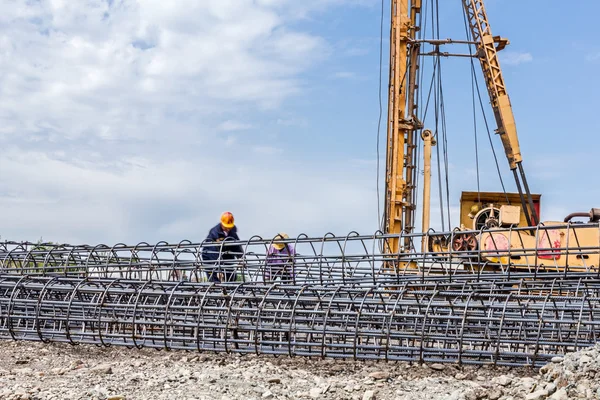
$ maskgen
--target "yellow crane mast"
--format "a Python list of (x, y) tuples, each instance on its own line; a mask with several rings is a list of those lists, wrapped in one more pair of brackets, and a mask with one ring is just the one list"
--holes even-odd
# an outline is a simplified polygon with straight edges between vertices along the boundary
[[(415, 115), (416, 74), (418, 66), (419, 45), (414, 42), (417, 29), (417, 17), (421, 9), (421, 0), (391, 0), (390, 60), (388, 107), (386, 177), (385, 206), (384, 214), (385, 232), (398, 235), (403, 232), (411, 232), (414, 228), (415, 195), (416, 141), (416, 133), (422, 127)], [(400, 250), (399, 238), (392, 238), (386, 251), (394, 253)], [(408, 247), (408, 243), (404, 243), (403, 247)]]

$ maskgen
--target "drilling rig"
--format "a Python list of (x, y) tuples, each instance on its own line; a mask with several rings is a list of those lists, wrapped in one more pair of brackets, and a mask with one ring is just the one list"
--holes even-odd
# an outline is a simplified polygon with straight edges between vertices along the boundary
[[(600, 221), (600, 208), (584, 213), (573, 213), (560, 222), (540, 222), (540, 195), (531, 193), (523, 165), (514, 115), (497, 54), (510, 43), (507, 39), (493, 35), (483, 0), (461, 0), (471, 40), (431, 39), (418, 38), (422, 0), (391, 0), (390, 57), (385, 186), (384, 231), (391, 236), (385, 252), (397, 254), (414, 252), (416, 245), (409, 235), (415, 233), (415, 217), (417, 198), (418, 148), (422, 145), (423, 163), (422, 240), (421, 253), (435, 252), (453, 257), (470, 257), (483, 264), (500, 264), (514, 268), (524, 265), (549, 265), (556, 268), (598, 267), (600, 261), (598, 252), (582, 253), (581, 248), (599, 246), (600, 237), (597, 226), (590, 228), (590, 224)], [(436, 145), (437, 133), (431, 133), (418, 118), (419, 91), (418, 78), (422, 54), (423, 44), (433, 45), (438, 56), (450, 55), (439, 51), (440, 46), (448, 44), (465, 44), (476, 47), (476, 52), (470, 56), (478, 58), (497, 127), (495, 131), (499, 137), (517, 188), (517, 193), (487, 192), (463, 192), (461, 197), (460, 218), (461, 224), (450, 234), (430, 235), (431, 148)], [(570, 221), (576, 217), (590, 218), (588, 224)]]

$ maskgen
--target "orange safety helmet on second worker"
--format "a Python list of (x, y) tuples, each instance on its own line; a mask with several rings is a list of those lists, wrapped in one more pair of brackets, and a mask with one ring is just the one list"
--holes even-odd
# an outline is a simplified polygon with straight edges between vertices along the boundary
[(221, 221), (222, 226), (228, 229), (230, 229), (234, 227), (235, 226), (233, 214), (230, 212), (224, 212), (221, 216), (220, 223)]

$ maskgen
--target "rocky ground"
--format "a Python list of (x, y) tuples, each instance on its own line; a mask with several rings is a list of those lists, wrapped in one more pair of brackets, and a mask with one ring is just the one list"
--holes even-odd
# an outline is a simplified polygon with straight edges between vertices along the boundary
[(16, 400), (23, 399), (248, 399), (404, 399), (503, 400), (516, 399), (539, 400), (543, 399), (600, 398), (600, 346), (560, 358), (540, 370), (472, 367), (460, 367), (440, 364), (424, 365), (397, 363), (295, 359), (248, 355), (206, 354), (82, 346), (18, 342), (0, 342), (0, 399)]

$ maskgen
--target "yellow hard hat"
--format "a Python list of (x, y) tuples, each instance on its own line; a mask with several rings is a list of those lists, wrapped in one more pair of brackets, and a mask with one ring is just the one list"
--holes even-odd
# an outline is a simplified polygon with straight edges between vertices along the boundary
[[(275, 241), (273, 244), (274, 247), (278, 250), (283, 250), (285, 246), (285, 244), (280, 242)], [(289, 238), (289, 236), (285, 233), (280, 233), (276, 235), (275, 239), (282, 239), (284, 240)]]
[(230, 212), (224, 212), (221, 216), (220, 220), (223, 227), (230, 229), (234, 227), (234, 225), (235, 227), (233, 214)]

